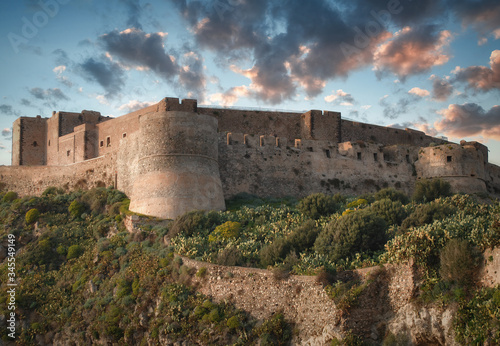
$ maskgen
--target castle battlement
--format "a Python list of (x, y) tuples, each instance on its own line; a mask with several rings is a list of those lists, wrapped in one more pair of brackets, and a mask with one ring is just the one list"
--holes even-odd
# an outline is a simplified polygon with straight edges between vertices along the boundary
[(22, 117), (14, 121), (12, 167), (0, 167), (0, 178), (3, 185), (24, 195), (40, 194), (49, 186), (59, 186), (69, 189), (112, 185), (126, 193), (131, 199), (131, 211), (170, 219), (194, 209), (224, 209), (224, 200), (242, 192), (278, 197), (290, 196), (301, 197), (315, 192), (352, 194), (370, 192), (386, 187), (394, 187), (410, 194), (417, 179), (441, 177), (450, 182), (455, 191), (500, 193), (500, 168), (488, 162), (488, 147), (476, 142), (451, 143), (441, 138), (434, 138), (414, 129), (397, 129), (342, 119), (340, 112), (315, 110), (297, 112), (199, 107), (194, 99), (165, 98), (156, 104), (116, 118), (104, 117), (98, 112), (85, 110), (79, 113), (53, 112), (51, 117)]

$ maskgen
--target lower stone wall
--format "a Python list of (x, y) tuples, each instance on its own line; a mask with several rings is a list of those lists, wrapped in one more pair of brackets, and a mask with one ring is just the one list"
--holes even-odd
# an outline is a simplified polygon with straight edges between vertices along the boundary
[(98, 186), (107, 187), (115, 184), (115, 164), (116, 160), (115, 155), (109, 155), (79, 163), (63, 166), (0, 166), (0, 184), (3, 188), (17, 192), (21, 196), (40, 195), (47, 187), (54, 186), (61, 187), (66, 190), (70, 190), (80, 188), (86, 189)]
[(397, 313), (398, 309), (408, 304), (413, 296), (414, 284), (414, 272), (411, 266), (386, 266), (383, 270), (377, 267), (358, 270), (350, 273), (364, 282), (374, 273), (382, 273), (378, 280), (379, 284), (364, 290), (360, 298), (360, 303), (347, 314), (340, 311), (314, 276), (292, 276), (283, 280), (276, 280), (271, 271), (251, 268), (219, 266), (182, 257), (184, 265), (198, 269), (204, 267), (208, 270), (203, 278), (193, 277), (193, 283), (199, 292), (212, 297), (216, 302), (229, 301), (238, 308), (247, 311), (256, 318), (261, 319), (267, 318), (277, 311), (282, 311), (286, 320), (293, 324), (295, 332), (293, 344), (308, 345), (327, 345), (334, 338), (340, 339), (349, 329), (366, 338), (380, 341), (384, 338), (388, 320)]

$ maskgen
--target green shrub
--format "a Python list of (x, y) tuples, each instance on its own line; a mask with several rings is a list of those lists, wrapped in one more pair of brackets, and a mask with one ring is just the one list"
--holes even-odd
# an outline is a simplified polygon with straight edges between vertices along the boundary
[(225, 249), (220, 253), (217, 256), (216, 263), (220, 265), (229, 266), (234, 266), (241, 265), (242, 257), (241, 253), (239, 249), (233, 246), (232, 246)]
[(241, 223), (232, 221), (228, 221), (223, 224), (216, 227), (214, 231), (209, 235), (208, 240), (211, 242), (228, 240), (234, 238), (238, 237), (241, 227)]
[(64, 190), (61, 188), (50, 186), (51, 187), (46, 188), (42, 194), (42, 196), (53, 196), (60, 195), (64, 194)]
[(68, 260), (71, 259), (80, 257), (84, 252), (84, 248), (80, 245), (73, 245), (68, 248), (67, 257)]
[(282, 312), (277, 312), (265, 321), (256, 331), (258, 335), (260, 335), (261, 340), (260, 345), (287, 345), (292, 337), (292, 331), (290, 325), (285, 321), (284, 316)]
[(266, 267), (277, 263), (283, 261), (291, 250), (290, 243), (284, 238), (277, 238), (274, 242), (263, 247), (260, 252), (260, 262), (263, 267)]
[(500, 345), (500, 285), (495, 288), (483, 288), (477, 291), (473, 296), (466, 300), (462, 300), (454, 320), (454, 324), (455, 338), (458, 343), (462, 345)]
[(316, 252), (326, 255), (334, 261), (352, 256), (356, 253), (376, 251), (382, 249), (386, 241), (386, 222), (371, 211), (367, 210), (360, 210), (341, 217), (337, 220), (330, 222), (317, 238), (314, 247)]
[(475, 270), (476, 263), (469, 244), (466, 240), (456, 239), (450, 239), (443, 248), (440, 253), (440, 275), (442, 279), (451, 283), (455, 283), (464, 286), (472, 283)]
[(197, 277), (202, 278), (206, 276), (207, 272), (207, 268), (206, 267), (202, 267), (197, 271), (196, 275)]
[(316, 226), (315, 222), (311, 220), (306, 221), (296, 229), (286, 238), (292, 248), (298, 253), (300, 253), (312, 247), (319, 233), (319, 230)]
[(369, 203), (366, 199), (362, 198), (360, 198), (354, 201), (349, 203), (346, 207), (349, 208), (356, 208), (368, 205)]
[(398, 201), (402, 203), (403, 205), (408, 203), (409, 199), (407, 195), (401, 191), (397, 190), (393, 188), (386, 188), (381, 190), (374, 194), (374, 197), (376, 201), (385, 199), (389, 199), (392, 201)]
[(317, 193), (308, 196), (304, 198), (298, 203), (297, 208), (300, 212), (309, 217), (313, 219), (317, 219), (323, 216), (327, 216), (336, 212), (337, 208), (337, 201), (338, 197), (331, 196), (327, 196), (321, 193)]
[(426, 224), (430, 224), (437, 220), (441, 220), (449, 217), (456, 212), (455, 208), (449, 205), (444, 205), (436, 202), (432, 202), (426, 204), (418, 205), (412, 213), (402, 222), (401, 227), (402, 230), (407, 230), (413, 227), (418, 227), (422, 226)]
[(81, 201), (89, 206), (91, 212), (95, 215), (103, 213), (107, 200), (108, 196), (107, 197), (107, 192), (105, 188), (94, 188), (84, 193), (81, 197)]
[(382, 218), (386, 221), (388, 225), (400, 225), (406, 216), (406, 211), (402, 204), (399, 200), (393, 201), (389, 199), (383, 199), (375, 201), (370, 207), (370, 210), (378, 216)]
[(233, 316), (228, 319), (226, 324), (228, 328), (233, 329), (238, 329), (241, 325), (240, 319), (239, 318), (236, 314), (235, 316)]
[(76, 200), (74, 200), (70, 205), (68, 208), (68, 211), (73, 218), (78, 218), (82, 215), (85, 210), (85, 205), (82, 203)]
[(417, 181), (414, 192), (413, 196), (413, 200), (420, 202), (429, 202), (441, 197), (446, 197), (451, 195), (451, 185), (447, 182), (441, 179), (423, 179)]
[(3, 202), (11, 202), (18, 198), (18, 196), (16, 192), (10, 191), (3, 196)]
[(39, 219), (40, 213), (37, 208), (32, 208), (34, 209), (31, 209), (26, 213), (25, 218), (26, 224), (30, 225), (34, 223)]
[(198, 232), (203, 231), (207, 234), (214, 230), (216, 226), (220, 224), (220, 218), (218, 214), (214, 212), (205, 213), (204, 211), (196, 210), (197, 211), (192, 211), (182, 215), (176, 218), (169, 231), (168, 235), (171, 239), (180, 234), (187, 236), (191, 236)]

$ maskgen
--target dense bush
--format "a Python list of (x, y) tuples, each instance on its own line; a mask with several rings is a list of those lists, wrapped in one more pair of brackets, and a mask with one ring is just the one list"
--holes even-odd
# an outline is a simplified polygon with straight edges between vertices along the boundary
[(209, 235), (209, 241), (212, 242), (219, 241), (223, 241), (235, 238), (238, 236), (241, 228), (241, 223), (232, 221), (228, 221), (223, 224), (216, 227), (214, 231)]
[(299, 211), (308, 217), (315, 219), (335, 213), (338, 208), (338, 204), (341, 200), (341, 195), (329, 196), (325, 195), (321, 193), (317, 193), (308, 196), (304, 198), (298, 203), (297, 208)]
[(447, 182), (441, 179), (423, 179), (417, 181), (414, 192), (413, 196), (413, 200), (420, 202), (429, 202), (441, 197), (447, 197), (451, 195), (451, 185)]
[(182, 215), (176, 218), (169, 231), (168, 235), (171, 239), (180, 234), (182, 234), (186, 236), (190, 236), (200, 231), (205, 231), (205, 233), (209, 233), (215, 229), (220, 223), (220, 219), (219, 215), (215, 212), (210, 212), (206, 213), (200, 210), (195, 210)]
[(68, 248), (67, 257), (68, 260), (71, 259), (80, 257), (84, 252), (84, 248), (80, 245), (73, 245)]
[(51, 187), (46, 188), (42, 194), (42, 196), (53, 196), (60, 195), (64, 194), (64, 190), (61, 188), (50, 186)]
[(378, 200), (371, 205), (369, 209), (373, 212), (378, 216), (382, 218), (386, 221), (388, 225), (400, 225), (406, 216), (406, 211), (402, 204), (400, 200), (393, 201), (389, 199), (382, 199)]
[(216, 260), (217, 264), (228, 266), (234, 266), (241, 265), (242, 263), (242, 256), (240, 251), (235, 247), (228, 247), (230, 248), (226, 248), (220, 253), (219, 253)]
[(434, 222), (435, 220), (439, 220), (444, 219), (449, 217), (456, 212), (455, 208), (448, 204), (445, 204), (434, 202), (431, 203), (418, 205), (412, 213), (402, 222), (401, 227), (402, 230), (407, 230), (413, 227), (417, 227)]
[(325, 229), (321, 232), (316, 240), (314, 247), (319, 254), (327, 255), (330, 259), (334, 261), (348, 257), (352, 257), (356, 252), (370, 252), (382, 249), (386, 241), (386, 231), (387, 225), (385, 221), (374, 213), (368, 210), (360, 210), (341, 217), (340, 219), (330, 222)]
[(368, 200), (364, 198), (358, 198), (358, 199), (349, 203), (346, 207), (349, 208), (354, 208), (363, 207), (369, 204)]
[(25, 215), (25, 218), (26, 224), (30, 225), (34, 223), (39, 219), (40, 213), (37, 208), (32, 208), (34, 209), (30, 209)]
[(476, 262), (470, 247), (470, 245), (466, 240), (456, 239), (450, 239), (440, 253), (440, 275), (442, 279), (448, 282), (457, 284), (461, 286), (467, 286), (473, 282), (473, 275), (475, 271)]
[(288, 243), (290, 244), (290, 247), (298, 253), (302, 252), (312, 247), (319, 233), (319, 230), (314, 221), (308, 220), (297, 228), (286, 238)]
[(374, 194), (374, 197), (376, 201), (385, 199), (389, 199), (392, 201), (398, 201), (402, 203), (403, 205), (408, 203), (409, 199), (407, 195), (401, 191), (397, 190), (393, 188), (386, 188), (381, 190)]
[(291, 250), (291, 244), (284, 238), (278, 238), (273, 242), (263, 247), (260, 252), (260, 262), (263, 267), (265, 267), (276, 264), (276, 263), (284, 260)]
[(70, 205), (69, 204), (68, 211), (73, 218), (79, 218), (85, 211), (85, 205), (77, 200), (74, 200)]
[(16, 192), (10, 191), (3, 196), (3, 202), (11, 202), (18, 198), (18, 196)]

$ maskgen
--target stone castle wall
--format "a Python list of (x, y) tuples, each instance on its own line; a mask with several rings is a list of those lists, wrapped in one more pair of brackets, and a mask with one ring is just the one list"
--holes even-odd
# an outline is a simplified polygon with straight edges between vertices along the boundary
[(164, 218), (174, 218), (185, 211), (195, 209), (224, 209), (224, 200), (242, 192), (265, 196), (283, 197), (287, 196), (302, 197), (316, 192), (354, 194), (372, 192), (389, 186), (411, 193), (417, 179), (441, 177), (450, 181), (455, 191), (500, 193), (500, 168), (487, 163), (488, 148), (476, 142), (456, 144), (428, 136), (422, 132), (409, 129), (402, 130), (343, 120), (338, 112), (312, 110), (304, 113), (222, 109), (197, 106), (197, 101), (166, 98), (156, 104), (118, 118), (102, 117), (99, 112), (85, 111), (78, 113), (56, 112), (49, 118), (20, 118), (13, 124), (13, 167), (0, 167), (0, 179), (4, 187), (18, 191), (21, 195), (38, 194), (51, 184), (71, 188), (82, 185), (89, 187), (113, 185), (131, 196), (131, 210)]

